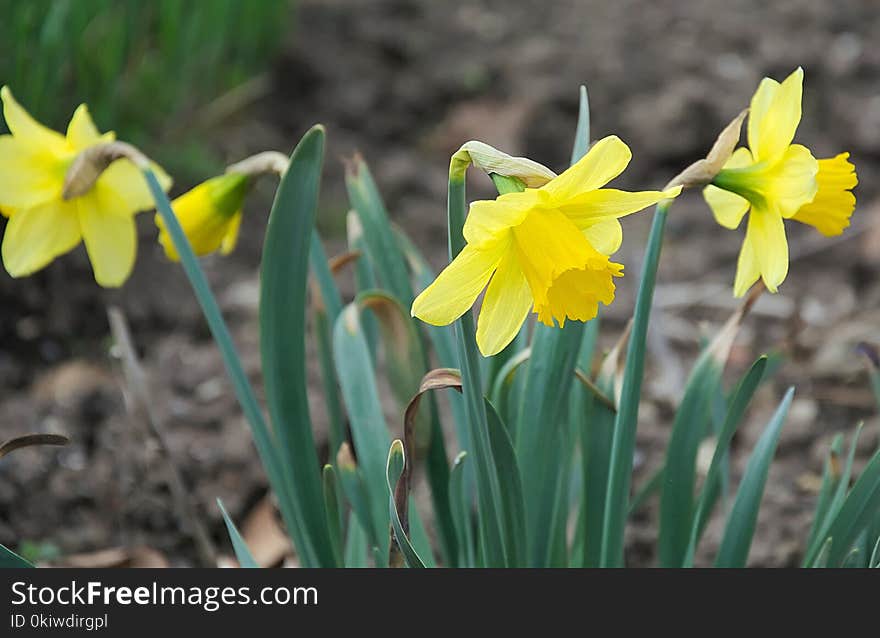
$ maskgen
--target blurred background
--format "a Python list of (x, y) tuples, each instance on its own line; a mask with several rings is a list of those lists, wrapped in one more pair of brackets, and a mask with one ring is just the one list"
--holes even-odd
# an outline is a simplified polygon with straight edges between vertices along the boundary
[[(369, 162), (392, 214), (438, 269), (446, 262), (445, 195), (448, 158), (464, 141), (475, 138), (562, 170), (570, 154), (580, 83), (589, 87), (594, 140), (614, 132), (632, 147), (634, 159), (617, 187), (659, 188), (684, 166), (705, 154), (720, 129), (746, 105), (763, 75), (781, 80), (799, 65), (805, 67), (804, 116), (797, 137), (820, 157), (850, 150), (860, 178), (852, 226), (839, 238), (824, 238), (810, 228), (789, 226), (792, 267), (780, 294), (761, 300), (738, 341), (729, 366), (733, 378), (762, 351), (780, 352), (782, 363), (734, 445), (735, 472), (785, 386), (799, 387), (769, 480), (751, 561), (760, 566), (797, 564), (831, 436), (866, 420), (857, 460), (877, 446), (880, 427), (857, 343), (880, 341), (880, 203), (876, 181), (880, 158), (880, 8), (868, 0), (801, 0), (573, 1), (290, 0), (224, 1), (0, 0), (0, 79), (38, 119), (62, 131), (77, 104), (88, 101), (98, 126), (142, 147), (175, 175), (175, 194), (249, 154), (269, 149), (288, 152), (311, 123), (324, 122), (329, 132), (319, 225), (331, 255), (344, 251), (345, 197), (342, 160), (359, 150)], [(219, 358), (180, 268), (163, 260), (150, 214), (140, 216), (140, 253), (133, 277), (119, 292), (99, 289), (81, 247), (31, 278), (15, 280), (0, 271), (0, 441), (30, 431), (66, 432), (73, 440), (65, 449), (23, 449), (0, 462), (0, 541), (38, 560), (63, 560), (109, 548), (130, 562), (146, 551), (152, 561), (193, 565), (197, 553), (173, 509), (163, 460), (143, 424), (127, 414), (118, 367), (111, 355), (106, 306), (119, 305), (128, 317), (175, 458), (214, 543), (227, 547), (215, 497), (267, 547), (265, 562), (279, 561), (287, 549), (274, 531), (263, 475)], [(670, 415), (703, 335), (715, 329), (735, 307), (730, 291), (742, 233), (719, 229), (698, 193), (681, 197), (671, 213), (658, 282), (646, 394), (641, 413), (637, 484), (650, 474), (666, 445)], [(275, 184), (267, 180), (247, 203), (240, 247), (231, 257), (204, 260), (253, 380), (259, 382), (256, 316), (260, 246)], [(613, 343), (630, 315), (650, 213), (629, 218), (619, 260), (628, 268), (602, 329), (603, 344)], [(650, 501), (632, 520), (628, 550), (630, 564), (652, 564), (656, 503)], [(471, 196), (491, 196), (489, 180), (474, 175)], [(312, 407), (319, 430), (325, 419), (319, 400)], [(389, 411), (389, 425), (400, 428), (400, 416)]]

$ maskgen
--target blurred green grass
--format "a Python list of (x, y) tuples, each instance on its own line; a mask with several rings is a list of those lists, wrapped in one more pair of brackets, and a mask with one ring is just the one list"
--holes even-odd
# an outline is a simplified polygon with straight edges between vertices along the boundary
[[(215, 161), (209, 148), (195, 138), (202, 109), (223, 94), (248, 82), (267, 68), (292, 22), (293, 0), (150, 0), (0, 0), (0, 84), (8, 84), (21, 103), (39, 120), (63, 131), (76, 105), (87, 101), (100, 130), (116, 130), (120, 137), (141, 146), (171, 169), (190, 176)], [(173, 136), (174, 145), (162, 143)]]

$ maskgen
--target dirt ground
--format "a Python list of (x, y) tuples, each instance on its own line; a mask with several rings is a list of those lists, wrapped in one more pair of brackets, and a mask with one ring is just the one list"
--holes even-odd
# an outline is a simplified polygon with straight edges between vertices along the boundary
[[(762, 389), (734, 445), (734, 473), (737, 477), (770, 412), (790, 384), (798, 391), (772, 467), (751, 557), (754, 566), (796, 565), (803, 551), (822, 463), (833, 435), (866, 420), (857, 458), (860, 464), (877, 445), (880, 426), (856, 343), (880, 341), (880, 202), (875, 181), (880, 165), (880, 15), (868, 0), (790, 0), (772, 3), (755, 0), (559, 1), (301, 0), (298, 29), (267, 76), (266, 91), (216, 126), (217, 151), (230, 162), (263, 149), (289, 150), (309, 124), (322, 121), (328, 128), (328, 155), (319, 221), (331, 254), (342, 250), (346, 202), (340, 160), (358, 149), (366, 156), (396, 220), (438, 268), (445, 260), (445, 176), (449, 154), (473, 137), (562, 170), (570, 153), (580, 83), (589, 86), (593, 139), (615, 132), (633, 148), (633, 162), (617, 184), (623, 188), (656, 188), (707, 150), (720, 128), (745, 106), (763, 74), (781, 79), (800, 64), (806, 72), (803, 120), (797, 138), (822, 157), (848, 149), (861, 177), (852, 227), (840, 238), (826, 239), (809, 229), (790, 226), (791, 273), (778, 295), (760, 301), (738, 339), (729, 367), (732, 380), (762, 352), (780, 349), (786, 357), (774, 380)], [(181, 271), (162, 259), (148, 214), (141, 217), (141, 253), (134, 275), (120, 292), (101, 291), (94, 282), (82, 248), (28, 280), (0, 277), (0, 440), (31, 431), (61, 431), (73, 439), (66, 449), (22, 449), (0, 462), (0, 543), (36, 545), (43, 555), (82, 553), (112, 547), (151, 546), (175, 565), (193, 565), (197, 553), (174, 513), (161, 454), (140, 420), (127, 412), (118, 367), (111, 354), (106, 306), (118, 305), (127, 315), (178, 465), (215, 542), (230, 553), (215, 501), (220, 496), (235, 519), (242, 520), (266, 492), (265, 479), (209, 334)], [(672, 413), (702, 334), (711, 334), (735, 307), (730, 291), (741, 234), (718, 229), (699, 194), (687, 194), (673, 207), (660, 270), (639, 436), (637, 486), (663, 458)], [(256, 316), (259, 252), (273, 185), (266, 182), (248, 205), (240, 249), (231, 257), (204, 261), (252, 378), (260, 385)], [(603, 344), (613, 343), (630, 315), (650, 213), (628, 218), (619, 259), (628, 271), (603, 325)], [(635, 565), (653, 564), (656, 527), (655, 498), (632, 520), (627, 557)], [(703, 561), (717, 546), (720, 520), (712, 523), (702, 546)], [(319, 440), (323, 438), (323, 411), (317, 399), (312, 407)], [(474, 178), (471, 195), (490, 195), (488, 180)], [(400, 428), (400, 416), (388, 413), (392, 428)]]

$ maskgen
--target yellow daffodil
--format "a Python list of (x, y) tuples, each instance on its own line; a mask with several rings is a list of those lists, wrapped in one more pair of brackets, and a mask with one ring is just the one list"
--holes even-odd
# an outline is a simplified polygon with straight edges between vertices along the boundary
[[(240, 173), (231, 172), (208, 180), (172, 201), (172, 208), (190, 242), (195, 253), (200, 256), (206, 255), (219, 249), (222, 255), (230, 253), (236, 245), (241, 218), (243, 201), (252, 181), (248, 176)], [(160, 216), (156, 214), (155, 221), (160, 231), (159, 240), (168, 258), (178, 262), (179, 256)]]
[[(12, 277), (26, 276), (46, 266), (55, 258), (70, 251), (84, 241), (98, 284), (108, 287), (120, 286), (131, 272), (135, 260), (137, 239), (134, 214), (153, 207), (153, 201), (142, 174), (129, 160), (121, 159), (111, 163), (85, 193), (65, 198), (64, 190), (68, 169), (81, 152), (96, 145), (113, 142), (114, 132), (99, 134), (85, 104), (76, 109), (64, 136), (36, 122), (15, 100), (7, 86), (0, 90), (6, 124), (12, 134), (0, 135), (0, 207), (9, 218), (2, 244), (2, 256), (5, 268)], [(153, 167), (163, 186), (167, 189), (171, 181), (161, 169)]]
[(784, 220), (789, 219), (810, 225), (826, 235), (838, 235), (847, 227), (855, 205), (855, 198), (850, 191), (858, 184), (855, 169), (846, 152), (829, 159), (816, 159), (806, 147), (792, 143), (801, 115), (803, 71), (799, 68), (781, 83), (769, 78), (763, 79), (751, 102), (747, 133), (749, 148), (737, 148), (710, 186), (704, 188), (704, 195), (718, 223), (727, 228), (736, 229), (745, 215), (749, 213), (745, 238), (739, 257), (734, 288), (735, 296), (742, 296), (760, 277), (770, 292), (775, 292), (787, 275), (789, 260)]
[(477, 344), (485, 357), (498, 353), (514, 338), (530, 311), (537, 313), (537, 319), (548, 326), (563, 325), (567, 319), (587, 321), (596, 316), (599, 303), (610, 304), (615, 296), (613, 278), (622, 276), (623, 266), (608, 259), (618, 249), (623, 238), (619, 218), (643, 209), (663, 199), (678, 196), (680, 186), (664, 191), (629, 192), (600, 188), (623, 171), (632, 157), (629, 148), (614, 135), (597, 142), (578, 163), (540, 187), (501, 195), (496, 200), (472, 202), (463, 230), (466, 246), (429, 287), (416, 297), (411, 314), (432, 325), (447, 325), (470, 309), (483, 289), (487, 287), (478, 321)]

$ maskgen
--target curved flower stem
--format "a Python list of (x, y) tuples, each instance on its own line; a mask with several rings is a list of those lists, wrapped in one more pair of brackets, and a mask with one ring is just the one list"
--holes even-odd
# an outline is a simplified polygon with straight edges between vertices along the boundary
[(285, 474), (286, 465), (282, 461), (280, 450), (265, 419), (243, 367), (216, 300), (187, 238), (172, 209), (169, 201), (152, 170), (146, 166), (141, 167), (159, 212), (180, 257), (181, 263), (202, 309), (212, 335), (221, 353), (237, 398), (250, 425), (258, 452), (268, 475), (269, 480), (279, 499), (280, 508), (286, 524), (294, 531), (302, 525), (293, 514), (294, 509)]
[(657, 205), (647, 245), (640, 286), (635, 307), (631, 336), (628, 346), (620, 402), (614, 426), (600, 558), (600, 567), (619, 567), (623, 565), (624, 533), (628, 509), (639, 405), (644, 368), (646, 337), (667, 214), (671, 200), (665, 200)]
[[(470, 437), (469, 444), (474, 453), (481, 540), (483, 559), (488, 567), (512, 566), (503, 532), (501, 489), (489, 436), (488, 419), (483, 397), (479, 355), (476, 349), (475, 327), (472, 314), (468, 311), (455, 323), (463, 393)], [(465, 191), (465, 174), (467, 163), (453, 159), (450, 168), (448, 191), (448, 231), (450, 260), (454, 259), (465, 245), (463, 230), (467, 207)]]

